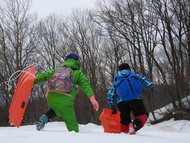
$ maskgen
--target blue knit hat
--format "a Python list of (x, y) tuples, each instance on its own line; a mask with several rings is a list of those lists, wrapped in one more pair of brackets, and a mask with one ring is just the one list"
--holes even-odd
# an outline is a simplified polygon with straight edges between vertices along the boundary
[(75, 53), (70, 53), (70, 54), (66, 56), (64, 60), (66, 61), (71, 58), (71, 59), (78, 60), (79, 60), (79, 55)]

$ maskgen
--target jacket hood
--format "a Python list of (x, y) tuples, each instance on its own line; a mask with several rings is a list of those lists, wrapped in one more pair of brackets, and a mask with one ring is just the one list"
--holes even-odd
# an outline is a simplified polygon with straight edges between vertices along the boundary
[(62, 63), (61, 66), (68, 66), (75, 70), (79, 70), (80, 68), (80, 64), (79, 60), (75, 60), (71, 59), (67, 61)]
[(129, 70), (119, 70), (116, 75), (116, 76), (119, 75), (123, 75), (127, 76), (132, 72)]

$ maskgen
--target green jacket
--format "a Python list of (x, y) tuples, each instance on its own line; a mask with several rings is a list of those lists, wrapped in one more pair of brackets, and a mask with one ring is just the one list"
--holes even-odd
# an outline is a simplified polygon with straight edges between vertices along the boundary
[[(80, 62), (75, 60), (71, 60), (73, 59), (69, 60), (61, 64), (61, 66), (68, 66), (72, 68), (73, 70), (73, 84), (75, 85), (79, 85), (80, 89), (81, 87), (82, 89), (87, 96), (88, 98), (93, 95), (94, 95), (94, 93), (92, 89), (88, 79), (87, 78), (80, 70)], [(56, 69), (52, 69), (52, 70), (47, 71), (39, 75), (35, 78), (34, 84), (36, 84), (48, 81), (52, 76)], [(73, 95), (71, 96), (76, 97), (77, 89), (77, 88), (78, 87), (74, 86), (72, 91), (69, 93), (67, 94)], [(62, 94), (56, 93), (51, 93), (51, 91), (48, 95), (48, 96), (53, 94), (61, 96), (63, 96)], [(53, 98), (53, 97), (54, 96), (50, 97)], [(69, 98), (71, 98), (70, 96)]]

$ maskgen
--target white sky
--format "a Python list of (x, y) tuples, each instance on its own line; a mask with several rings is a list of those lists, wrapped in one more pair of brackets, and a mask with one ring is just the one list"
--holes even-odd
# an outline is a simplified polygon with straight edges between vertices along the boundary
[(32, 12), (37, 12), (37, 13), (40, 18), (44, 18), (49, 15), (53, 13), (58, 14), (56, 15), (69, 16), (72, 12), (72, 10), (77, 8), (78, 9), (91, 9), (95, 7), (95, 4), (96, 0), (31, 0), (32, 2)]

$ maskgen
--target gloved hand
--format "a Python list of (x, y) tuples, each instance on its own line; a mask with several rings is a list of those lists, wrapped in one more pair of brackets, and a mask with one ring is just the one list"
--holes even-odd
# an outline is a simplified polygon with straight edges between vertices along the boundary
[(97, 101), (96, 100), (94, 95), (93, 94), (90, 98), (90, 100), (95, 110), (98, 111), (99, 109), (99, 105)]
[(160, 95), (160, 93), (157, 88), (153, 85), (151, 87), (151, 91), (152, 91), (154, 96), (159, 95)]
[(111, 106), (111, 110), (113, 110), (112, 114), (116, 114), (117, 113), (116, 110), (115, 106)]

